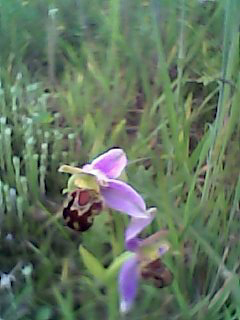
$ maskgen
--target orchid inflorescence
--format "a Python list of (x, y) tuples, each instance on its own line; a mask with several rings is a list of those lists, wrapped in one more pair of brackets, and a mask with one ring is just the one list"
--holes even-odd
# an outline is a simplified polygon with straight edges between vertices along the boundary
[(146, 205), (141, 195), (128, 184), (119, 178), (127, 164), (127, 158), (125, 152), (119, 148), (113, 148), (98, 157), (89, 164), (85, 165), (81, 168), (63, 165), (59, 169), (59, 171), (71, 174), (68, 183), (67, 189), (63, 191), (67, 193), (67, 200), (63, 210), (63, 216), (66, 223), (72, 229), (83, 232), (87, 230), (92, 226), (95, 216), (101, 213), (104, 207), (110, 208), (130, 216), (131, 220), (125, 233), (125, 248), (133, 254), (123, 264), (119, 273), (119, 281), (120, 307), (121, 312), (128, 312), (131, 308), (137, 293), (138, 282), (140, 278), (152, 281), (156, 287), (163, 287), (170, 284), (173, 278), (172, 273), (168, 270), (160, 259), (162, 255), (168, 251), (169, 247), (168, 243), (162, 240), (166, 235), (166, 231), (160, 231), (143, 240), (138, 237), (139, 233), (147, 226), (151, 223), (155, 216), (156, 208), (147, 209)]

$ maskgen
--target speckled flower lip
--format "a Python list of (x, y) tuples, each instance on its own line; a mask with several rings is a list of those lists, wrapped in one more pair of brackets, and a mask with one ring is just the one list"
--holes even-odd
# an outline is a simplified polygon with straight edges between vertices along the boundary
[(95, 216), (101, 212), (103, 208), (103, 201), (97, 192), (93, 190), (85, 190), (79, 188), (68, 196), (67, 202), (63, 210), (63, 217), (68, 227), (69, 227), (77, 231), (81, 231), (82, 232), (88, 230), (92, 226)]

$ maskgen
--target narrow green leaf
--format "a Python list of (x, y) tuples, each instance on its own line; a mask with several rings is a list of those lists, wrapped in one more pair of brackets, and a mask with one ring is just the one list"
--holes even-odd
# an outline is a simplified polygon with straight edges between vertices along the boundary
[(94, 276), (97, 280), (102, 281), (105, 275), (105, 269), (96, 257), (88, 251), (81, 245), (79, 248), (80, 253), (82, 257), (84, 263), (89, 272)]

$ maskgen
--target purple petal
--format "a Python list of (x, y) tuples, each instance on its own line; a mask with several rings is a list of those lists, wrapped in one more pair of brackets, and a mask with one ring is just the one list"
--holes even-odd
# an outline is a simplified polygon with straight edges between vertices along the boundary
[(122, 149), (118, 148), (114, 148), (116, 149), (112, 149), (96, 158), (96, 159), (92, 161), (91, 166), (94, 169), (99, 170), (103, 173), (109, 178), (117, 178), (121, 173), (127, 164), (127, 158), (125, 153)]
[(122, 181), (110, 179), (107, 182), (109, 186), (101, 187), (101, 193), (104, 198), (106, 205), (110, 208), (127, 214), (134, 217), (139, 218), (143, 218), (147, 216), (145, 203), (143, 199), (132, 187)]
[[(125, 240), (125, 245), (126, 249), (133, 252), (137, 252), (139, 247), (141, 246), (142, 240), (138, 238), (130, 238), (127, 240)], [(126, 235), (125, 236), (126, 238)]]
[(118, 281), (120, 297), (120, 309), (122, 313), (125, 313), (129, 311), (133, 303), (137, 293), (139, 275), (138, 274), (138, 261), (136, 257), (137, 256), (134, 256), (125, 261), (121, 268), (119, 275)]
[(125, 236), (125, 240), (126, 248), (129, 250), (134, 251), (138, 248), (139, 244), (138, 241), (140, 240), (136, 240), (136, 236), (146, 227), (151, 223), (155, 216), (155, 212), (155, 208), (151, 208), (154, 209), (154, 210), (149, 209), (147, 212), (149, 214), (147, 215), (143, 218), (132, 218), (132, 219), (126, 231)]

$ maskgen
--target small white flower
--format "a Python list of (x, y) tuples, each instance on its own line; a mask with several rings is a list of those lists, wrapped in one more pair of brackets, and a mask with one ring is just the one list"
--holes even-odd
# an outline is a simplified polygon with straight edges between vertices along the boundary
[[(7, 241), (11, 242), (14, 238), (12, 234), (10, 233), (8, 233), (5, 238)], [(1, 320), (1, 319), (0, 318), (0, 320)]]
[(27, 278), (28, 277), (32, 274), (33, 268), (31, 264), (24, 266), (21, 271), (24, 276), (25, 277)]
[(11, 274), (2, 273), (0, 280), (0, 288), (3, 289), (11, 289), (12, 283), (13, 281), (17, 281), (16, 280), (15, 276), (10, 273)]

